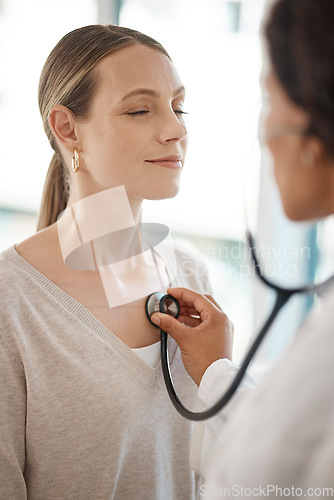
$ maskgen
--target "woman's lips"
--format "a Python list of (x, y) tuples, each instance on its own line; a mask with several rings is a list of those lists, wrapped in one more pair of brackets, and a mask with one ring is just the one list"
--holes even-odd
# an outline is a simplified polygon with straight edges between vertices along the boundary
[(182, 156), (167, 156), (169, 157), (157, 158), (159, 159), (146, 160), (146, 162), (152, 163), (158, 166), (174, 169), (180, 169), (182, 166)]

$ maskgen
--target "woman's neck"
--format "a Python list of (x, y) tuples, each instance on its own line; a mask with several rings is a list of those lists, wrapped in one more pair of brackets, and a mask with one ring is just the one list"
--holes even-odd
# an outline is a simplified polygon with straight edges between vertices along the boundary
[[(119, 187), (97, 191), (87, 190), (82, 190), (74, 189), (71, 191), (67, 205), (67, 208), (72, 206), (76, 204), (82, 200), (89, 197), (93, 197), (96, 195), (97, 205), (98, 203), (98, 195), (103, 192), (107, 193), (111, 193), (115, 189), (123, 188), (124, 192), (124, 202), (130, 206), (135, 223), (137, 224), (141, 222), (142, 212), (142, 204), (143, 200), (140, 198), (128, 195), (126, 191), (125, 186), (117, 186)], [(117, 203), (109, 206), (109, 215), (112, 215), (113, 210), (116, 213), (118, 210)]]
[(116, 307), (123, 304), (134, 301), (166, 286), (169, 281), (164, 268), (163, 262), (158, 262), (155, 256), (153, 248), (159, 235), (154, 233), (147, 235), (142, 232), (141, 223), (141, 200), (129, 199), (123, 185), (93, 194), (69, 204), (57, 221), (58, 232), (61, 251), (65, 265), (72, 269), (84, 271), (99, 271), (108, 301), (110, 307)]
[(71, 195), (67, 208), (60, 216), (57, 223), (60, 245), (62, 251), (64, 262), (68, 267), (84, 270), (92, 270), (102, 266), (123, 260), (133, 255), (141, 253), (143, 245), (141, 239), (141, 234), (138, 230), (141, 219), (142, 200), (136, 199), (129, 199), (124, 186), (120, 186), (95, 193), (75, 201), (75, 197)]

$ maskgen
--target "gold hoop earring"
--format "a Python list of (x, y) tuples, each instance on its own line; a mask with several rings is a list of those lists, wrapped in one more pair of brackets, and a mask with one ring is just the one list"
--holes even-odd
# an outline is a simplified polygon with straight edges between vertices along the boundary
[(79, 154), (77, 150), (78, 149), (74, 149), (74, 153), (73, 151), (74, 156), (72, 158), (72, 169), (75, 173), (79, 171), (80, 167), (80, 161)]
[(315, 162), (315, 156), (314, 152), (308, 149), (306, 150), (302, 150), (300, 154), (300, 157), (302, 164), (309, 168), (314, 166)]

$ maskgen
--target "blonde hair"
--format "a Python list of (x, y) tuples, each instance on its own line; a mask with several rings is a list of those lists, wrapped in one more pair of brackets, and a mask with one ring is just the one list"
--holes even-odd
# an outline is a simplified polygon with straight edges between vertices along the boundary
[(161, 51), (170, 59), (169, 55), (162, 45), (152, 38), (134, 30), (113, 25), (91, 25), (71, 31), (61, 39), (51, 52), (45, 63), (41, 73), (38, 92), (39, 107), (43, 122), (44, 129), (54, 153), (47, 174), (43, 191), (37, 230), (43, 229), (56, 221), (58, 216), (66, 207), (69, 195), (68, 173), (57, 147), (55, 139), (49, 125), (48, 118), (51, 107), (57, 104), (65, 106), (78, 118), (86, 118), (89, 114), (91, 103), (98, 86), (98, 79), (94, 69), (103, 58), (126, 46), (139, 43)]

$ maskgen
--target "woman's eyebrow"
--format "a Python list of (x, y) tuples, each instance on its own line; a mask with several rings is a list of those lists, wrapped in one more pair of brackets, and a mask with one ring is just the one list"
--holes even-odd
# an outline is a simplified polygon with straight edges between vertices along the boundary
[[(121, 98), (122, 101), (130, 97), (138, 95), (148, 95), (155, 98), (159, 98), (160, 97), (160, 93), (154, 90), (150, 89), (143, 88), (139, 88), (132, 91), (131, 91)], [(185, 94), (185, 88), (186, 87), (182, 86), (176, 90), (174, 94), (174, 98), (182, 94)]]

